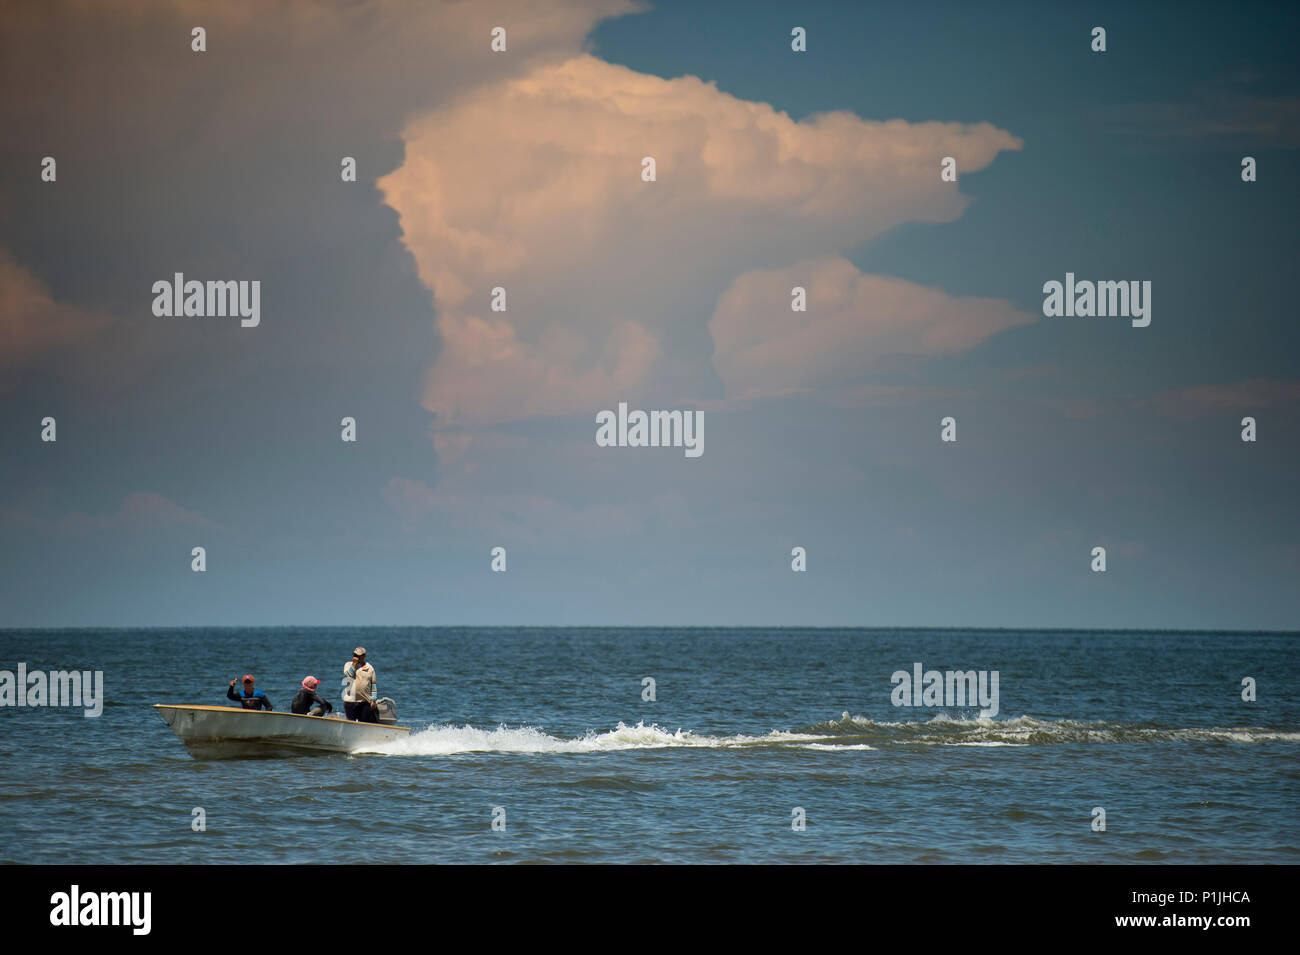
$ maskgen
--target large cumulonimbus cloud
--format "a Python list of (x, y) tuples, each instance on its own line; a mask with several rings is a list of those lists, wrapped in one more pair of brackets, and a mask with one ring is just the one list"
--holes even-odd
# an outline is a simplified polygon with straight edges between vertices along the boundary
[[(490, 86), (412, 121), (405, 130), (406, 162), (379, 183), (387, 202), (400, 213), (404, 239), (438, 305), (442, 348), (428, 375), (422, 399), (440, 427), (475, 428), (542, 416), (592, 412), (619, 398), (717, 396), (718, 377), (729, 397), (811, 388), (851, 374), (845, 363), (890, 353), (926, 355), (966, 350), (995, 331), (1032, 320), (1006, 302), (958, 299), (908, 282), (862, 276), (838, 254), (905, 222), (945, 222), (958, 217), (969, 201), (939, 175), (941, 158), (952, 155), (963, 173), (986, 168), (1002, 150), (1019, 149), (1019, 139), (986, 123), (869, 121), (841, 111), (796, 121), (766, 104), (741, 100), (693, 77), (659, 79), (585, 55)], [(813, 284), (823, 307), (802, 343), (792, 343), (790, 285)], [(491, 311), (491, 290), (506, 288), (508, 310)], [(657, 182), (641, 181), (642, 159), (655, 158)]]

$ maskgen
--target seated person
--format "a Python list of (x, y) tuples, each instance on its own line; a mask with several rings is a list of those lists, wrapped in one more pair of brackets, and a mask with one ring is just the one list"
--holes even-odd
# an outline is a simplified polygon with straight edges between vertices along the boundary
[(324, 716), (332, 711), (332, 704), (318, 695), (317, 691), (320, 681), (313, 676), (307, 676), (302, 682), (301, 689), (294, 698), (291, 704), (291, 712), (300, 715)]

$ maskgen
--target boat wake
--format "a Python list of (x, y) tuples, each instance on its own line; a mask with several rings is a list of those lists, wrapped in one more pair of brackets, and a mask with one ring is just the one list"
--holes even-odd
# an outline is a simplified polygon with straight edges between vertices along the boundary
[(844, 712), (840, 718), (803, 729), (801, 733), (825, 736), (841, 744), (849, 742), (879, 745), (950, 745), (1021, 746), (1084, 743), (1104, 744), (1182, 742), (1232, 742), (1249, 743), (1271, 741), (1300, 742), (1300, 732), (1254, 727), (1171, 727), (1150, 723), (1037, 719), (1026, 714), (1012, 719), (973, 718), (953, 718), (942, 712), (927, 721), (905, 722), (881, 722)]
[(409, 738), (357, 751), (371, 754), (394, 755), (445, 755), (474, 752), (561, 753), (579, 753), (678, 747), (716, 748), (759, 745), (772, 742), (771, 734), (765, 737), (740, 735), (723, 737), (700, 735), (684, 730), (668, 731), (653, 724), (647, 727), (642, 721), (630, 727), (620, 721), (615, 729), (604, 733), (591, 732), (573, 740), (554, 737), (535, 727), (512, 728), (503, 725), (491, 730), (478, 729), (467, 725), (459, 727), (449, 725), (433, 726), (411, 734)]
[(791, 731), (774, 730), (762, 735), (697, 735), (683, 728), (672, 731), (639, 722), (633, 727), (620, 722), (612, 731), (589, 733), (570, 739), (553, 736), (538, 727), (500, 727), (484, 730), (470, 726), (438, 725), (410, 733), (409, 737), (355, 751), (375, 755), (445, 755), (486, 752), (519, 753), (582, 753), (675, 748), (799, 748), (817, 751), (867, 751), (900, 746), (973, 746), (994, 747), (1089, 743), (1098, 744), (1198, 742), (1215, 743), (1300, 742), (1300, 733), (1253, 727), (1171, 728), (1145, 724), (1036, 719), (1027, 715), (1004, 720), (985, 718), (955, 719), (942, 713), (921, 722), (881, 722), (844, 712), (840, 718)]

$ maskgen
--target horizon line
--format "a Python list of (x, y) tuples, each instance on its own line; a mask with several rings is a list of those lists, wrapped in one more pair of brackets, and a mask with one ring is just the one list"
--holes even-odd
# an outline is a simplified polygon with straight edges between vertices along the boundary
[(466, 629), (501, 630), (522, 629), (545, 630), (665, 630), (857, 630), (869, 632), (916, 631), (1022, 632), (1107, 633), (1285, 635), (1300, 636), (1300, 630), (1244, 628), (1240, 629), (1161, 627), (1043, 627), (871, 625), (823, 625), (681, 624), (667, 625), (645, 624), (294, 624), (201, 624), (36, 626), (0, 626), (0, 634), (17, 631), (100, 630), (106, 631), (217, 630), (261, 630), (297, 628), (319, 630), (367, 629), (380, 630), (411, 629)]

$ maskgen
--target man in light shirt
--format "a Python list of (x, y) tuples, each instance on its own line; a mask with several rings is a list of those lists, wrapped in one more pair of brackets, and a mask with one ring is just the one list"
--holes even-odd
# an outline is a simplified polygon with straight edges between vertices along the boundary
[(350, 681), (344, 688), (344, 704), (345, 714), (348, 719), (361, 722), (377, 722), (377, 704), (374, 698), (376, 683), (376, 675), (373, 666), (366, 662), (366, 651), (364, 647), (356, 647), (351, 661), (345, 665), (343, 671), (345, 678)]

